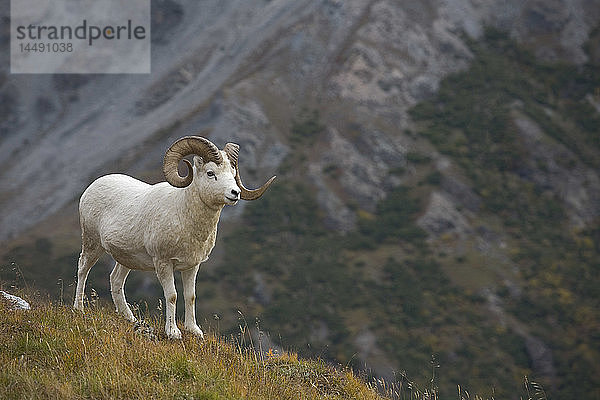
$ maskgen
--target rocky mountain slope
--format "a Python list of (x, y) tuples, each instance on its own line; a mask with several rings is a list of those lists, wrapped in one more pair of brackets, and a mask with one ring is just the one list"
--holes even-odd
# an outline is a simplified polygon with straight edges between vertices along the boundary
[[(390, 134), (411, 126), (405, 110), (435, 92), (442, 77), (466, 67), (472, 57), (462, 37), (480, 37), (485, 25), (500, 27), (533, 47), (540, 57), (580, 63), (586, 59), (582, 46), (598, 18), (598, 7), (587, 1), (507, 2), (429, 1), (410, 6), (387, 1), (322, 2), (296, 1), (177, 2), (170, 0), (153, 2), (153, 29), (152, 74), (145, 76), (113, 75), (9, 75), (7, 52), (3, 52), (1, 170), (2, 191), (0, 240), (10, 239), (73, 202), (93, 177), (111, 171), (111, 165), (133, 172), (152, 165), (173, 137), (211, 127), (214, 141), (238, 140), (247, 154), (243, 161), (250, 169), (275, 169), (289, 149), (286, 136), (290, 121), (302, 107), (319, 107), (330, 132), (326, 143), (316, 146), (319, 158), (334, 158), (323, 162), (337, 162), (328, 148), (348, 140), (348, 124), (355, 124), (354, 134), (366, 135), (361, 152), (388, 167), (399, 161), (410, 144), (403, 135)], [(349, 195), (358, 197), (365, 205), (383, 197), (381, 185), (384, 174), (372, 170), (355, 182), (347, 175)], [(361, 157), (345, 157), (347, 164), (365, 165)], [(8, 46), (9, 36), (5, 26), (2, 46)], [(335, 199), (329, 199), (330, 206), (339, 205)], [(327, 188), (321, 196), (330, 197)]]
[[(206, 281), (200, 284), (202, 315), (220, 314), (224, 325), (236, 328), (235, 306), (262, 317), (283, 344), (300, 347), (312, 342), (311, 351), (394, 380), (394, 370), (426, 368), (430, 354), (441, 353), (444, 363), (454, 366), (445, 385), (452, 386), (461, 373), (476, 377), (470, 383), (478, 389), (528, 373), (539, 374), (553, 390), (575, 394), (578, 380), (565, 372), (569, 357), (597, 355), (597, 328), (580, 305), (594, 292), (567, 279), (571, 265), (580, 265), (583, 276), (592, 272), (600, 204), (598, 75), (600, 7), (591, 1), (432, 1), (416, 2), (372, 1), (153, 1), (152, 75), (9, 75), (7, 52), (1, 53), (3, 72), (0, 81), (0, 240), (7, 269), (15, 262), (31, 281), (48, 279), (39, 261), (51, 260), (53, 281), (72, 282), (78, 243), (75, 204), (80, 193), (95, 177), (112, 172), (125, 172), (150, 181), (161, 180), (159, 165), (165, 148), (178, 136), (204, 131), (218, 145), (234, 140), (241, 145), (241, 164), (249, 185), (276, 171), (280, 185), (260, 204), (227, 208), (219, 244), (205, 271)], [(494, 367), (478, 361), (468, 368), (458, 366), (483, 357), (486, 336), (494, 348)], [(554, 313), (544, 309), (535, 294), (565, 297)], [(577, 311), (577, 327), (585, 326), (583, 339), (575, 339), (564, 316)], [(139, 293), (157, 290), (152, 280), (131, 278)], [(546, 331), (562, 328), (574, 343), (562, 341)], [(107, 293), (103, 275), (98, 272), (98, 291)], [(2, 46), (8, 46), (8, 30), (2, 32)], [(361, 293), (352, 300), (346, 292)]]

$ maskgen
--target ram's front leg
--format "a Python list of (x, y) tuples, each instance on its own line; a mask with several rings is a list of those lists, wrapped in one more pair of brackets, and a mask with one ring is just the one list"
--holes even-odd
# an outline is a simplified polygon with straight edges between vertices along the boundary
[(185, 304), (185, 319), (184, 328), (188, 331), (203, 338), (203, 333), (196, 323), (195, 306), (195, 286), (197, 273), (199, 269), (199, 265), (189, 269), (181, 271)]
[(176, 324), (176, 307), (177, 295), (175, 287), (174, 276), (173, 272), (174, 268), (171, 262), (155, 261), (155, 267), (158, 279), (163, 288), (165, 299), (166, 309), (165, 332), (168, 338), (173, 339), (181, 339), (182, 336), (180, 331)]

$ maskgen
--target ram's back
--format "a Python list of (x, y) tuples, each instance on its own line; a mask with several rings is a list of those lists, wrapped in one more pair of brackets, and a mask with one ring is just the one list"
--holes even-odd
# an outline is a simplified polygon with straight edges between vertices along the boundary
[(80, 199), (79, 210), (82, 233), (87, 236), (102, 239), (115, 236), (115, 232), (120, 235), (126, 234), (126, 227), (133, 228), (132, 224), (138, 217), (141, 204), (149, 189), (150, 185), (125, 175), (115, 174), (103, 176), (97, 179), (85, 190)]
[(111, 218), (116, 214), (129, 214), (137, 211), (140, 202), (149, 190), (150, 185), (126, 175), (116, 174), (102, 176), (96, 180), (85, 190), (80, 199), (79, 210), (82, 224), (101, 224), (106, 218)]

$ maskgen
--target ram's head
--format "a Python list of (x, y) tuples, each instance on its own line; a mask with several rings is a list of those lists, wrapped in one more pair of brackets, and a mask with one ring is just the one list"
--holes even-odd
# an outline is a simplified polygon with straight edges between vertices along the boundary
[[(165, 155), (163, 165), (163, 172), (168, 183), (181, 189), (189, 186), (193, 183), (205, 194), (212, 197), (208, 201), (218, 204), (235, 204), (240, 198), (244, 200), (256, 200), (264, 193), (274, 180), (275, 175), (259, 188), (254, 190), (248, 189), (243, 185), (240, 175), (238, 162), (239, 146), (233, 143), (227, 143), (222, 151), (208, 139), (198, 136), (188, 136), (179, 139), (169, 147)], [(183, 161), (188, 169), (186, 176), (181, 176), (178, 171), (178, 164)], [(183, 157), (194, 155), (193, 164)]]

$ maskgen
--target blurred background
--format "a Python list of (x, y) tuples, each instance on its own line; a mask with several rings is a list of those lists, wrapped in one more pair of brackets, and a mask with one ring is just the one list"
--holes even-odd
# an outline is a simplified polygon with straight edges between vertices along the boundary
[[(72, 302), (80, 243), (77, 208), (78, 196), (95, 178), (110, 173), (126, 173), (151, 183), (163, 180), (160, 167), (165, 149), (177, 138), (211, 129), (206, 135), (221, 148), (228, 141), (240, 143), (240, 168), (247, 186), (256, 186), (275, 173), (279, 178), (261, 200), (225, 208), (215, 249), (197, 277), (198, 313), (202, 327), (227, 336), (239, 332), (240, 314), (274, 346), (348, 366), (393, 383), (402, 373), (426, 387), (434, 371), (443, 396), (456, 396), (456, 385), (483, 396), (517, 399), (525, 375), (543, 384), (550, 398), (600, 399), (600, 3), (590, 0), (428, 0), (416, 2), (384, 0), (234, 0), (228, 1), (152, 0), (152, 74), (143, 75), (10, 75), (9, 62), (10, 23), (8, 1), (2, 0), (0, 46), (0, 289), (29, 286), (57, 301)], [(163, 292), (152, 273), (133, 272), (125, 285), (129, 301), (154, 314)], [(87, 288), (108, 301), (111, 260), (106, 256), (92, 269)]]

